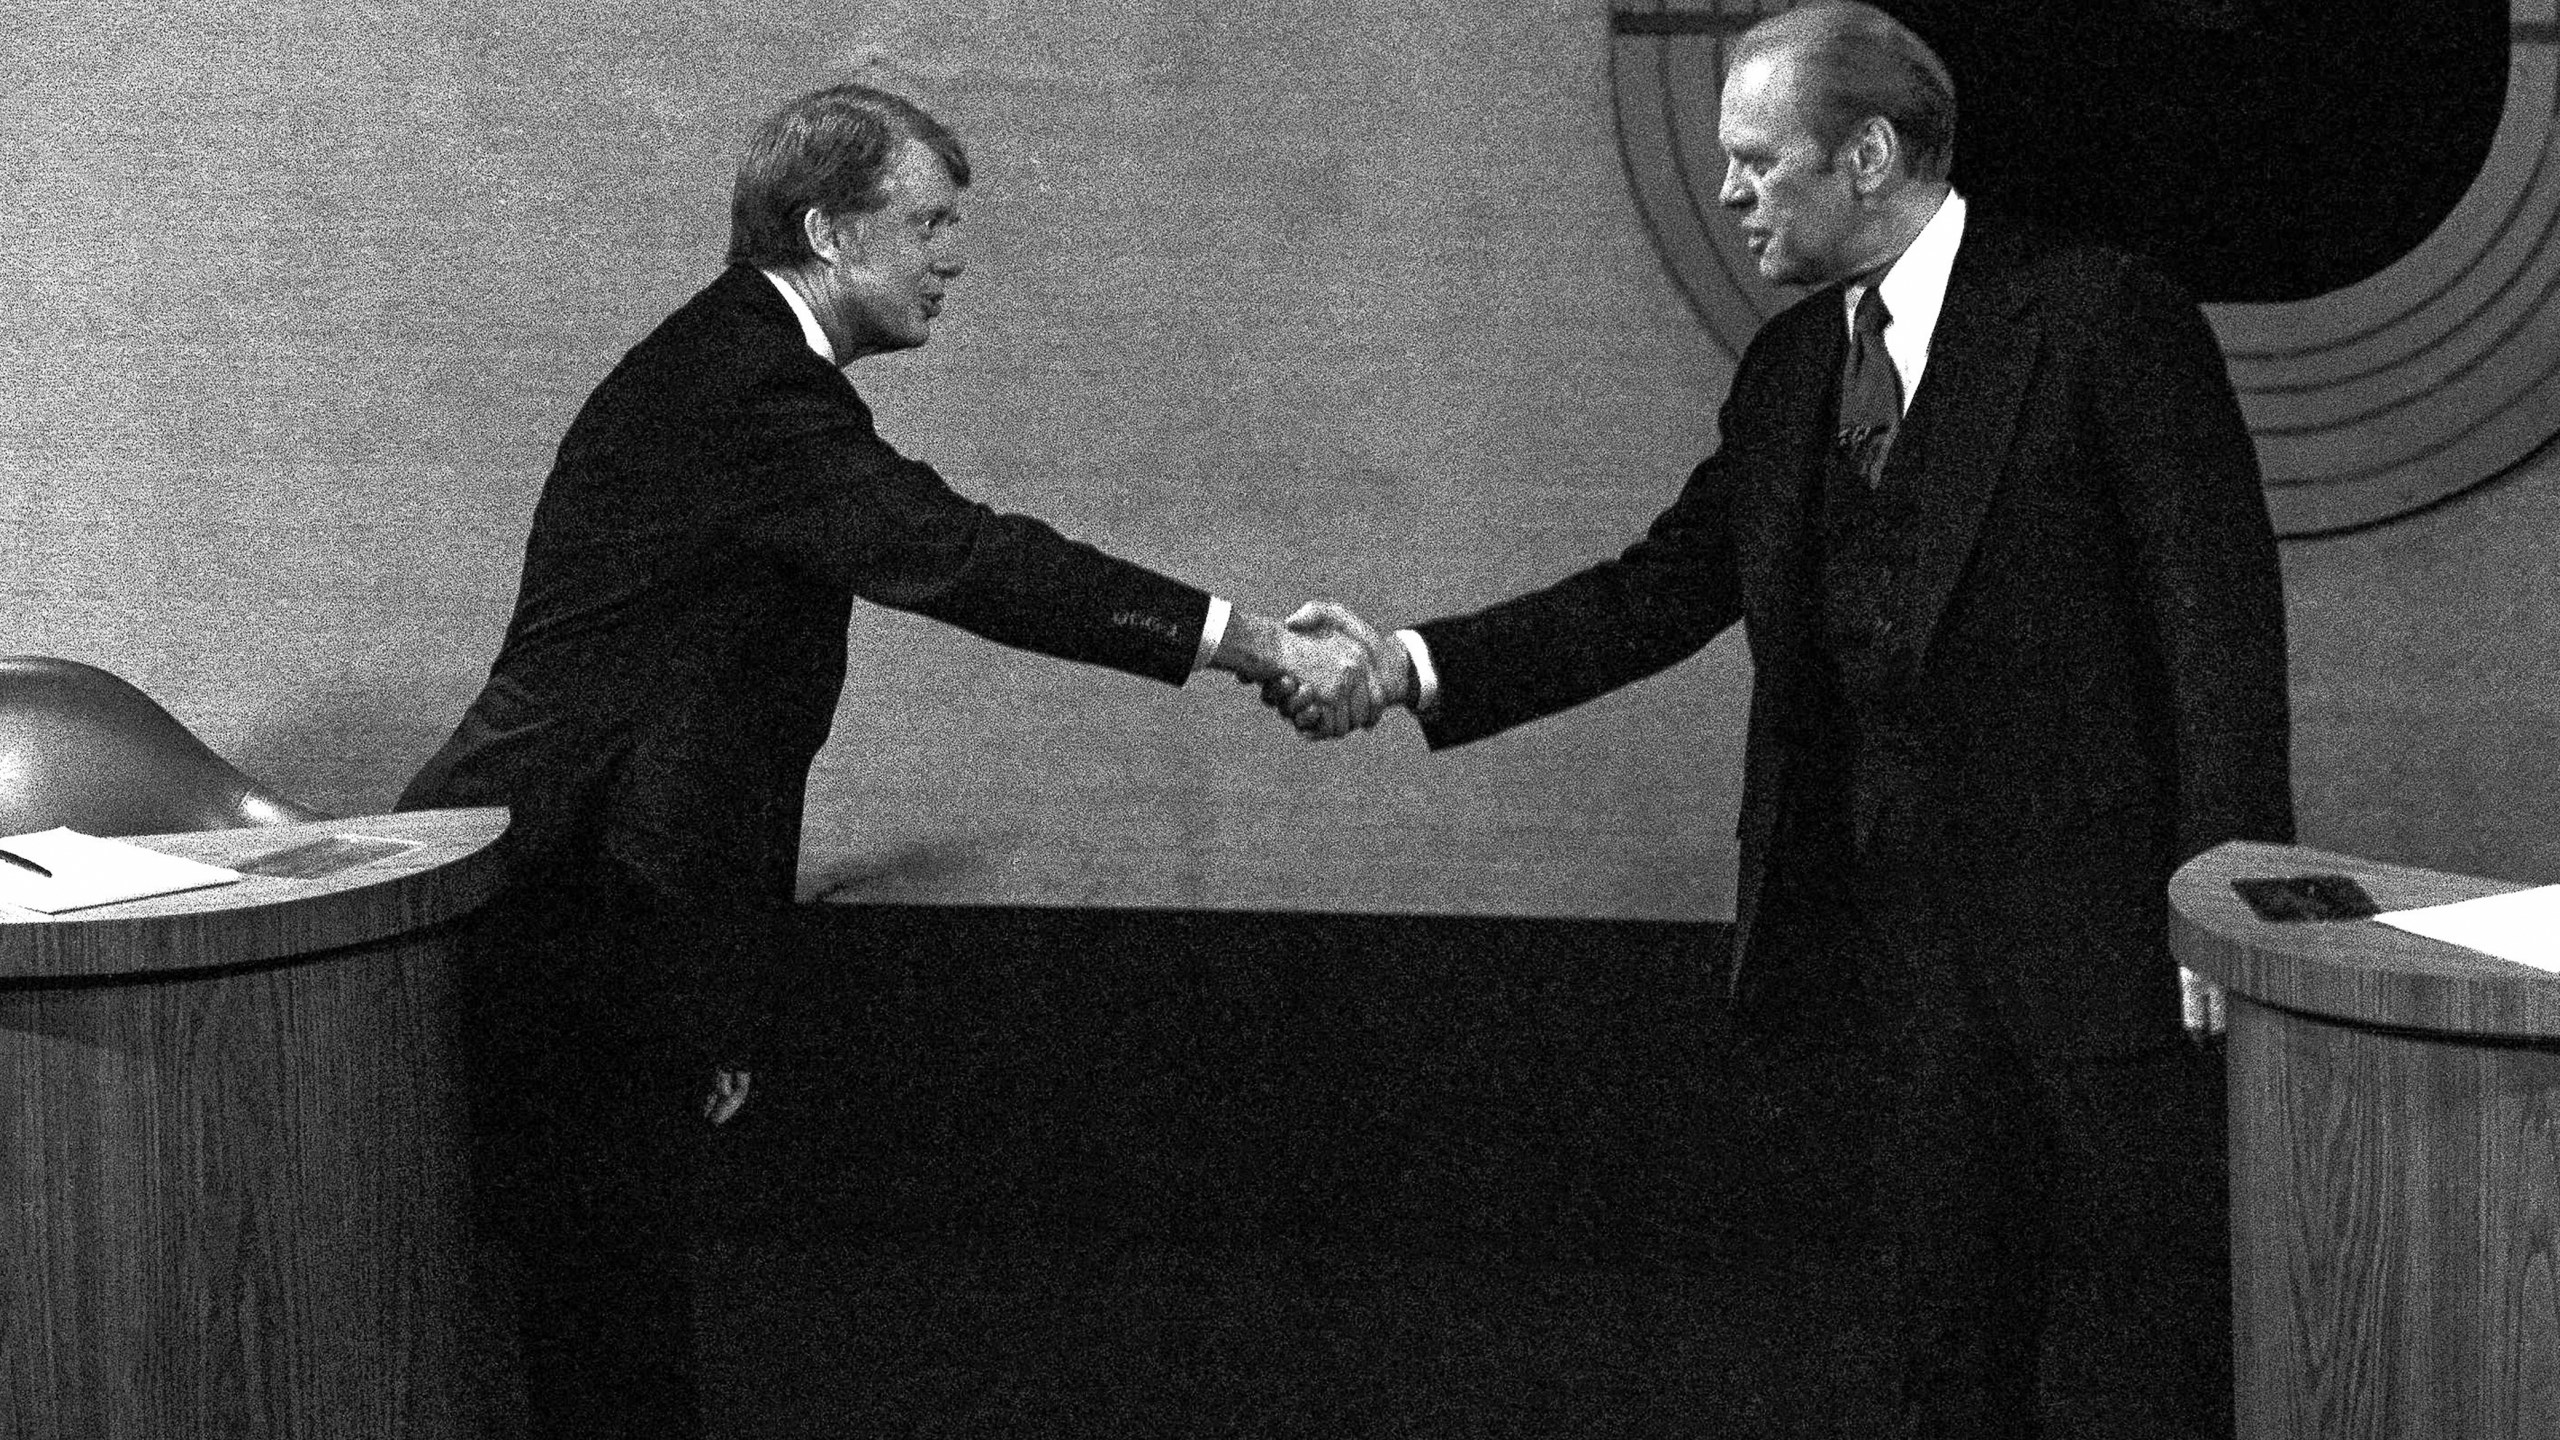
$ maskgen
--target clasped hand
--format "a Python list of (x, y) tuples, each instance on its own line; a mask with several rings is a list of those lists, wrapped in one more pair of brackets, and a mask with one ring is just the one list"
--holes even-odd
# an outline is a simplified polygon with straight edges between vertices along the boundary
[(1260, 684), (1262, 701), (1284, 716), (1309, 740), (1337, 738), (1355, 729), (1368, 729), (1392, 705), (1412, 703), (1411, 661), (1402, 644), (1384, 635), (1345, 606), (1331, 601), (1315, 601), (1295, 610), (1279, 627), (1277, 668), (1261, 675), (1239, 671), (1240, 681)]

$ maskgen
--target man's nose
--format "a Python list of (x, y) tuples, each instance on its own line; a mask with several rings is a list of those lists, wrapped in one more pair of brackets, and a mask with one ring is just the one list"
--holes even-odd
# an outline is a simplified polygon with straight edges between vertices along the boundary
[(1729, 161), (1718, 195), (1719, 203), (1728, 208), (1743, 209), (1751, 203), (1751, 192), (1740, 171), (1738, 164)]

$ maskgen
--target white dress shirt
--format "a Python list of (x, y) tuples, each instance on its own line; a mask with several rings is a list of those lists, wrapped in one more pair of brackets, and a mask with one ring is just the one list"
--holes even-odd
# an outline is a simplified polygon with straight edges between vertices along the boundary
[[(1903, 410), (1907, 412), (1921, 381), (1965, 222), (1966, 201), (1951, 189), (1920, 233), (1888, 267), (1878, 285), (1889, 317), (1883, 340), (1901, 384)], [(1844, 320), (1854, 339), (1854, 314), (1868, 286), (1856, 282), (1844, 292)]]

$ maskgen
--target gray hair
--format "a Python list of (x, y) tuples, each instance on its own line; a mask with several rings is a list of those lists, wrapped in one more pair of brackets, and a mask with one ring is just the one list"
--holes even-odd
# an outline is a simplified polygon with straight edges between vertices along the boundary
[(1952, 166), (1957, 109), (1954, 83), (1942, 60), (1914, 31), (1874, 6), (1851, 0), (1832, 0), (1787, 11), (1754, 25), (1736, 41), (1730, 60), (1733, 68), (1768, 52), (1796, 61), (1800, 103), (1809, 131), (1828, 149), (1836, 149), (1870, 118), (1887, 119), (1901, 139), (1911, 175), (1922, 180), (1943, 180)]

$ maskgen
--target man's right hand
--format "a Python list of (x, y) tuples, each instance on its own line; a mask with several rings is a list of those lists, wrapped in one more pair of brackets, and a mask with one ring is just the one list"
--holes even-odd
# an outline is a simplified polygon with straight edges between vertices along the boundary
[(1289, 634), (1336, 646), (1347, 643), (1358, 653), (1349, 691), (1341, 702), (1326, 706), (1282, 675), (1264, 683), (1264, 701), (1282, 713), (1309, 739), (1337, 738), (1353, 728), (1371, 728), (1388, 707), (1412, 704), (1415, 681), (1411, 659), (1403, 646), (1336, 601), (1320, 600), (1303, 605), (1283, 622)]
[(1233, 612), (1211, 665), (1234, 672), (1242, 682), (1262, 685), (1266, 696), (1283, 693), (1309, 717), (1300, 728), (1339, 735), (1360, 721), (1357, 712), (1363, 679), (1369, 668), (1367, 653), (1354, 636), (1345, 633), (1297, 630), (1239, 608)]

